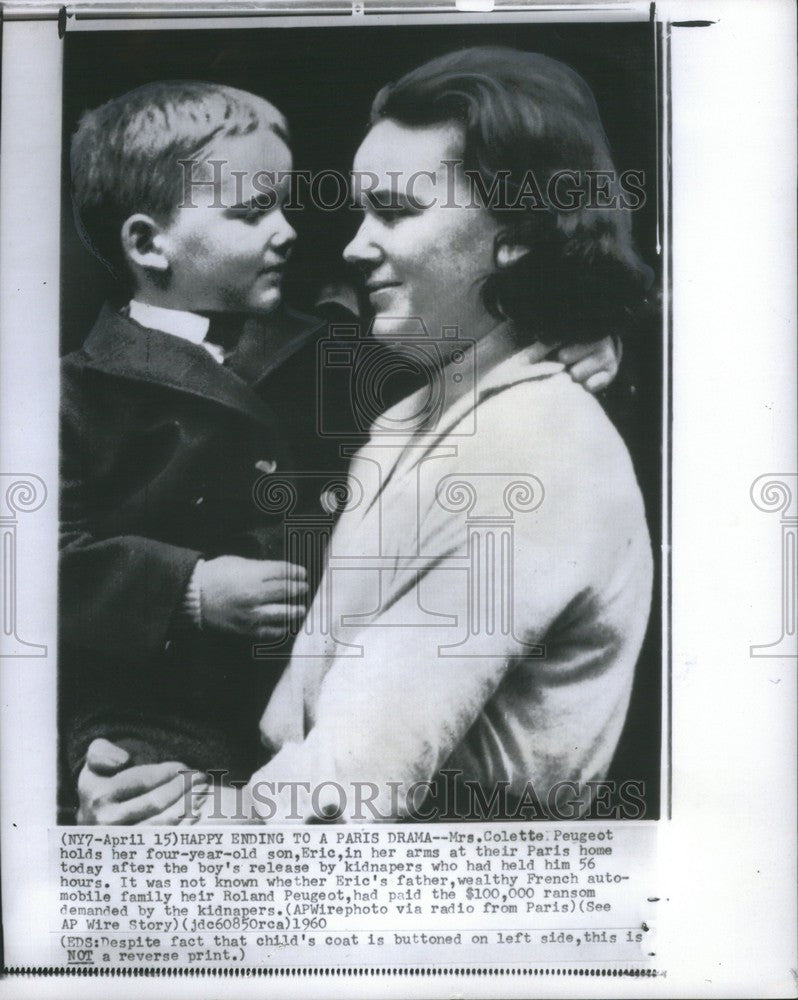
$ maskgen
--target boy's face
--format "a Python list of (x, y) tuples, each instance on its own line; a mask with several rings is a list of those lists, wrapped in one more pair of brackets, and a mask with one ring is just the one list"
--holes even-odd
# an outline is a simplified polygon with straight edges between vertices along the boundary
[[(287, 190), (277, 185), (275, 175), (292, 170), (291, 153), (283, 140), (269, 129), (260, 129), (247, 135), (222, 137), (202, 153), (203, 166), (197, 163), (187, 175), (194, 183), (184, 188), (189, 197), (160, 232), (169, 264), (168, 291), (172, 306), (198, 312), (209, 311), (259, 313), (270, 312), (280, 304), (283, 271), (297, 233), (282, 214)], [(209, 165), (208, 161), (221, 161), (221, 166)]]

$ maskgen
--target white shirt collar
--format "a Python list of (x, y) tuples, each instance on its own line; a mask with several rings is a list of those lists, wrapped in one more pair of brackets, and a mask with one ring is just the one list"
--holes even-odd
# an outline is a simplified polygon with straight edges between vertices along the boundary
[(129, 304), (128, 313), (130, 319), (144, 327), (172, 335), (204, 347), (218, 363), (224, 362), (224, 350), (219, 346), (205, 340), (210, 324), (209, 318), (187, 311), (161, 307), (132, 299)]

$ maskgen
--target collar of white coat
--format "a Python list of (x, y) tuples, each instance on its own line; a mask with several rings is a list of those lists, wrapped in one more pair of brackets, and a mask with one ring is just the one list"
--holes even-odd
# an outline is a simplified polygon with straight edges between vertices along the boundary
[[(430, 393), (430, 386), (426, 385), (384, 412), (381, 418), (372, 425), (371, 440), (378, 439), (385, 443), (385, 426), (401, 428), (404, 423), (408, 430), (407, 437), (422, 441), (431, 441), (443, 436), (486, 396), (521, 382), (553, 375), (562, 372), (565, 367), (562, 363), (546, 359), (553, 347), (537, 342), (519, 349), (514, 337), (512, 325), (505, 321), (495, 327), (471, 348), (472, 357), (450, 363), (441, 371), (441, 384), (445, 393), (438, 419), (427, 429), (418, 429), (418, 414), (422, 412)], [(453, 374), (464, 374), (460, 382), (453, 381)]]

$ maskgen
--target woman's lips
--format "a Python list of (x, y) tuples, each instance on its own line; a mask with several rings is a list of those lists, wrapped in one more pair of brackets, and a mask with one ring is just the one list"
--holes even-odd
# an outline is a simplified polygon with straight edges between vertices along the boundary
[(366, 286), (369, 296), (372, 297), (379, 294), (399, 286), (399, 282), (376, 282)]

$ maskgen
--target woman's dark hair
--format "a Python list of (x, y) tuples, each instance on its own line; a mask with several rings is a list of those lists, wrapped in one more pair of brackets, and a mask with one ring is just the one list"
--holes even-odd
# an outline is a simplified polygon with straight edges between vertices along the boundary
[[(633, 248), (630, 208), (621, 207), (618, 180), (592, 91), (577, 73), (547, 56), (499, 47), (475, 47), (437, 57), (382, 89), (373, 102), (371, 125), (387, 118), (412, 127), (454, 122), (464, 129), (463, 167), (470, 178), (478, 179), (481, 192), (497, 191), (483, 202), (503, 224), (493, 255), (502, 242), (530, 250), (508, 267), (498, 267), (485, 281), (482, 292), (487, 307), (495, 316), (511, 318), (521, 337), (553, 342), (586, 342), (632, 330), (654, 275)], [(574, 208), (565, 206), (568, 190), (581, 199)], [(602, 207), (595, 205), (595, 186), (600, 186)], [(552, 204), (551, 192), (564, 192)], [(605, 179), (600, 181), (589, 173), (599, 171)]]

